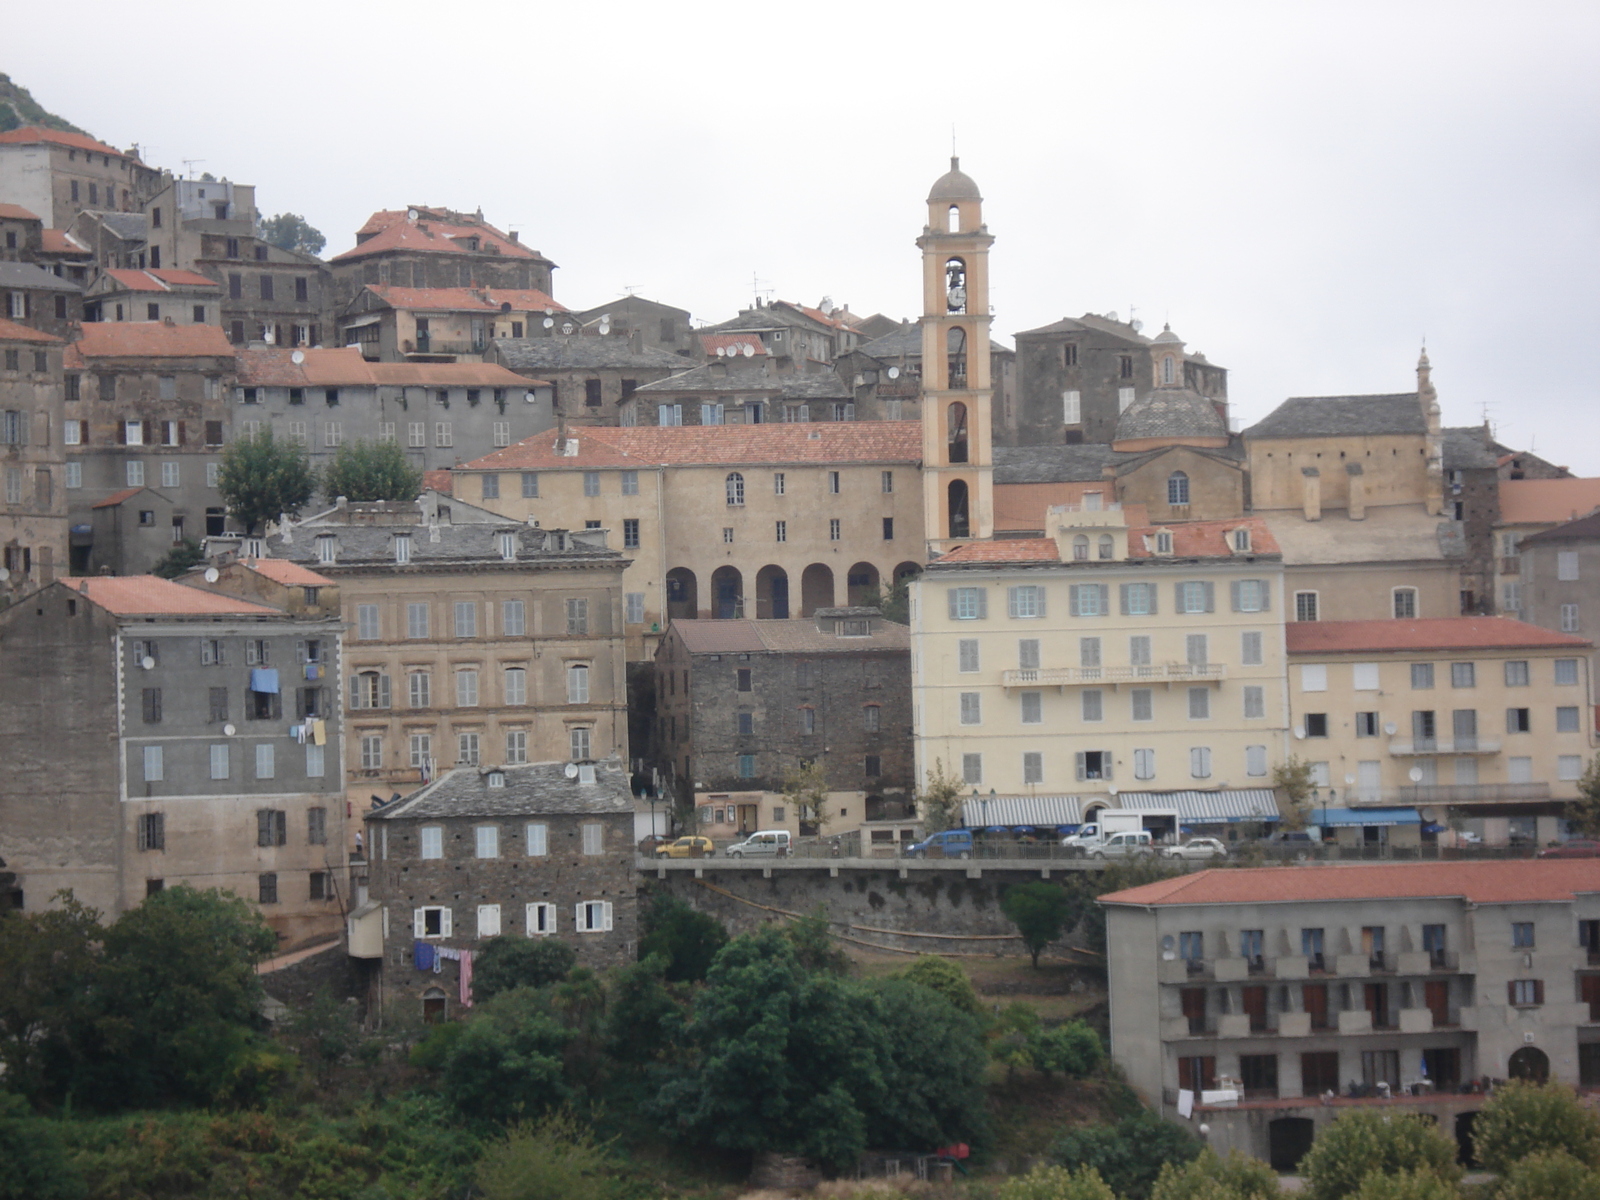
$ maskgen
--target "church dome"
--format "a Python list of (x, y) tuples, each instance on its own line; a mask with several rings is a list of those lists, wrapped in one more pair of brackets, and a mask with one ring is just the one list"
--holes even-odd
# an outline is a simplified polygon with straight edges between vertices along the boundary
[(973, 180), (959, 169), (959, 157), (951, 156), (951, 170), (936, 181), (928, 196), (928, 203), (982, 200), (977, 184)]
[(1164, 387), (1155, 389), (1134, 403), (1120, 416), (1112, 444), (1148, 439), (1178, 440), (1204, 438), (1228, 439), (1226, 423), (1214, 404), (1193, 390), (1180, 387)]
[(1171, 330), (1170, 324), (1166, 324), (1161, 334), (1159, 334), (1152, 340), (1156, 344), (1173, 344), (1182, 345), (1182, 339)]

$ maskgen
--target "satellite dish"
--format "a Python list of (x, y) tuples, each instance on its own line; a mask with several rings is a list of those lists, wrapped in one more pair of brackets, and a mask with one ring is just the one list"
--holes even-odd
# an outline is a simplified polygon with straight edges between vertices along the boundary
[(0, 582), (4, 582), (10, 579), (10, 570), (0, 566)]
[(608, 323), (603, 322), (598, 326), (598, 331), (601, 336), (605, 336), (609, 335), (611, 328)]
[(303, 351), (296, 349), (291, 353), (291, 362), (297, 365), (302, 364), (305, 360), (305, 355)]
[(743, 347), (742, 352), (744, 357), (752, 357), (755, 353), (753, 345), (746, 343)]
[(419, 212), (414, 208), (410, 208), (407, 213), (408, 220), (415, 221), (419, 218)]
[(1431, 807), (1424, 807), (1418, 810), (1420, 816), (1425, 822), (1434, 823), (1437, 819), (1437, 813), (1435, 809)]
[(716, 355), (719, 357), (725, 357), (726, 353), (726, 347), (722, 346), (718, 346), (716, 349)]
[(552, 317), (546, 316), (542, 322), (544, 328), (549, 329), (554, 326), (554, 321)]
[(141, 668), (147, 671), (153, 668), (156, 664), (153, 657), (146, 655), (140, 661)]
[(1169, 934), (1164, 936), (1161, 941), (1161, 949), (1166, 950), (1176, 949), (1176, 941), (1173, 935)]
[(899, 376), (900, 372), (898, 367), (890, 367), (887, 372), (888, 378), (892, 380), (897, 379)]
[(1420, 767), (1413, 766), (1408, 773), (1408, 778), (1414, 783), (1419, 783), (1423, 777), (1423, 773)]
[(236, 727), (230, 723), (224, 725), (223, 733), (227, 736), (234, 736), (236, 732)]
[(1353, 785), (1356, 781), (1355, 776), (1347, 773), (1344, 778), (1345, 785)]
[(216, 583), (220, 577), (220, 573), (218, 569), (214, 567), (208, 567), (204, 573), (204, 578), (207, 583)]
[(1294, 736), (1298, 739), (1304, 739), (1306, 735), (1303, 727), (1296, 727), (1294, 731)]
[(1397, 725), (1393, 722), (1387, 722), (1384, 726), (1385, 733), (1390, 736), (1393, 736), (1397, 731)]
[(576, 778), (579, 772), (576, 764), (568, 762), (564, 769), (564, 774), (566, 778), (571, 779)]
[(530, 389), (525, 392), (525, 402), (530, 403), (534, 403), (536, 400), (536, 396), (533, 390)]

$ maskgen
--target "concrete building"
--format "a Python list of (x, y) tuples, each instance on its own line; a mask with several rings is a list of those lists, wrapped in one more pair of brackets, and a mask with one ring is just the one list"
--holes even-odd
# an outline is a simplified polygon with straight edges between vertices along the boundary
[(350, 730), (348, 771), (353, 805), (436, 778), (455, 766), (497, 766), (554, 760), (587, 761), (628, 755), (625, 670), (622, 648), (624, 555), (607, 548), (605, 530), (573, 532), (536, 528), (430, 494), (420, 502), (348, 503), (285, 526), (266, 542), (268, 556), (338, 581), (350, 630), (342, 668)]
[(0, 519), (0, 560), (5, 570), (0, 591), (6, 602), (53, 580), (58, 572), (65, 572), (68, 559), (67, 497), (64, 489), (65, 457), (58, 433), (63, 424), (62, 340), (48, 333), (0, 318), (0, 473), (4, 486)]
[[(1297, 757), (1310, 763), (1318, 792), (1311, 821), (1339, 826), (1337, 840), (1348, 846), (1418, 845), (1419, 836), (1448, 846), (1463, 829), (1487, 844), (1546, 844), (1557, 839), (1564, 803), (1577, 797), (1577, 783), (1595, 747), (1589, 640), (1498, 617), (1288, 623), (1290, 715)], [(1318, 819), (1323, 810), (1339, 810), (1332, 822)]]
[(489, 939), (500, 936), (556, 938), (573, 947), (582, 966), (601, 970), (635, 961), (638, 932), (633, 828), (634, 806), (625, 771), (615, 760), (578, 767), (569, 777), (564, 761), (452, 770), (409, 797), (367, 814), (367, 899), (351, 914), (349, 947), (352, 957), (381, 961), (382, 1001), (392, 1008), (411, 1007), (429, 1021), (443, 1021), (471, 1002), (471, 959)]
[(1049, 510), (1046, 538), (968, 544), (943, 555), (912, 586), (911, 633), (918, 779), (938, 764), (968, 787), (1015, 796), (1105, 792), (1130, 787), (1157, 792), (1229, 787), (1265, 788), (1273, 766), (1287, 756), (1288, 699), (1285, 693), (1284, 570), (1273, 536), (1259, 518), (1162, 526), (1129, 526), (1126, 512), (1115, 507)]
[[(148, 570), (152, 562), (120, 558), (121, 548), (95, 544), (92, 511), (97, 504), (136, 488), (155, 488), (172, 503), (172, 515), (164, 528), (168, 548), (186, 538), (223, 532), (225, 516), (216, 480), (229, 419), (225, 395), (230, 392), (235, 368), (233, 349), (216, 326), (170, 324), (166, 319), (157, 323), (90, 323), (65, 353), (65, 417), (63, 428), (65, 487), (73, 529), (71, 553), (74, 571), (130, 574)], [(155, 513), (149, 505), (137, 511)]]
[(125, 153), (84, 134), (28, 126), (0, 133), (0, 203), (14, 204), (39, 216), (47, 228), (63, 230), (70, 226), (78, 213), (91, 208), (135, 213), (160, 186), (162, 174), (141, 162), (136, 148)]
[(300, 614), (147, 576), (58, 581), (0, 613), (0, 672), (7, 681), (8, 703), (0, 709), (0, 749), (8, 766), (0, 786), (0, 852), (24, 893), (26, 911), (43, 911), (62, 888), (111, 917), (133, 907), (148, 893), (182, 882), (230, 890), (252, 902), (288, 946), (338, 930), (346, 904), (342, 731), (337, 692), (317, 681), (324, 663), (337, 675), (342, 635), (335, 594)]
[(192, 271), (172, 269), (129, 269), (111, 268), (102, 270), (85, 294), (83, 320), (95, 322), (102, 321), (159, 322), (170, 320), (177, 324), (219, 325), (223, 324), (220, 286), (210, 278)]
[(1520, 539), (1517, 544), (1519, 571), (1518, 613), (1522, 619), (1541, 628), (1593, 639), (1595, 630), (1600, 629), (1600, 510)]
[[(656, 739), (661, 763), (675, 782), (676, 795), (693, 800), (698, 832), (716, 838), (782, 827), (799, 836), (850, 831), (864, 822), (911, 814), (916, 782), (912, 772), (909, 640), (907, 627), (884, 620), (876, 608), (827, 608), (807, 618), (776, 620), (674, 621), (662, 641), (655, 663)], [(823, 822), (805, 821), (783, 792), (786, 781), (809, 763), (821, 767), (829, 794)]]
[(554, 313), (567, 311), (546, 293), (535, 289), (448, 287), (426, 288), (370, 284), (363, 286), (339, 314), (339, 344), (359, 346), (365, 359), (376, 362), (487, 362), (490, 342), (497, 338), (523, 338)]
[(1498, 485), (1499, 513), (1493, 530), (1498, 604), (1501, 611), (1520, 616), (1523, 609), (1523, 568), (1520, 545), (1524, 539), (1586, 516), (1600, 509), (1600, 478), (1569, 477), (1502, 479)]
[(630, 425), (658, 423), (640, 419), (640, 410), (653, 407), (633, 398), (639, 387), (689, 369), (692, 362), (676, 354), (615, 334), (590, 336), (570, 335), (494, 339), (487, 354), (487, 360), (534, 381), (549, 381), (556, 416), (573, 425)]
[(1135, 1089), (1167, 1118), (1209, 1125), (1208, 1143), (1221, 1154), (1235, 1148), (1291, 1171), (1322, 1130), (1351, 1108), (1381, 1104), (1387, 1112), (1429, 1115), (1469, 1153), (1472, 1122), (1485, 1097), (1462, 1086), (1484, 1077), (1550, 1079), (1586, 1086), (1600, 1085), (1600, 869), (1593, 859), (1342, 865), (1205, 871), (1105, 895), (1113, 1057)]

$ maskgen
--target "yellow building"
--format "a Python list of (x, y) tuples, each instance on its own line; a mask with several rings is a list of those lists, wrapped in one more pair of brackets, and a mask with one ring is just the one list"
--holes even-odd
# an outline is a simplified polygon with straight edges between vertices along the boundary
[(934, 562), (912, 589), (913, 681), (918, 779), (939, 763), (969, 788), (1018, 795), (1268, 787), (1272, 766), (1283, 759), (1289, 713), (1285, 690), (1283, 569), (1276, 545), (1260, 519), (1129, 527), (1123, 509), (1053, 507), (1046, 517), (1047, 538), (965, 544)]
[[(1498, 616), (1407, 620), (1292, 622), (1287, 627), (1290, 705), (1295, 754), (1312, 765), (1318, 806), (1354, 810), (1342, 823), (1341, 840), (1354, 841), (1361, 808), (1412, 808), (1447, 843), (1462, 829), (1492, 844), (1554, 840), (1563, 803), (1577, 796), (1577, 782), (1593, 753), (1592, 682), (1589, 676), (1589, 641)], [(1364, 839), (1378, 844), (1390, 837), (1390, 826), (1368, 823)]]

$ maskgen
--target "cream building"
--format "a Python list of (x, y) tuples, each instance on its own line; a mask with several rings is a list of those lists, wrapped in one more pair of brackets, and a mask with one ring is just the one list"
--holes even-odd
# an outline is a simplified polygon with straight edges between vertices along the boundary
[(1051, 537), (962, 545), (931, 565), (912, 589), (912, 662), (918, 779), (940, 762), (967, 787), (1011, 795), (1268, 787), (1272, 766), (1284, 758), (1288, 715), (1285, 676), (1283, 569), (1276, 545), (1260, 519), (1129, 527), (1123, 510), (1114, 505), (1098, 509), (1053, 507), (1046, 518)]
[[(1296, 755), (1311, 763), (1319, 793), (1313, 819), (1324, 809), (1338, 809), (1341, 843), (1415, 842), (1416, 825), (1391, 823), (1386, 813), (1398, 806), (1420, 813), (1424, 838), (1430, 828), (1445, 843), (1465, 829), (1491, 844), (1549, 842), (1557, 838), (1563, 802), (1577, 797), (1577, 783), (1594, 752), (1590, 641), (1500, 617), (1459, 617), (1410, 621), (1291, 622), (1287, 628), (1290, 709)], [(1362, 810), (1369, 810), (1371, 822), (1361, 825)]]

